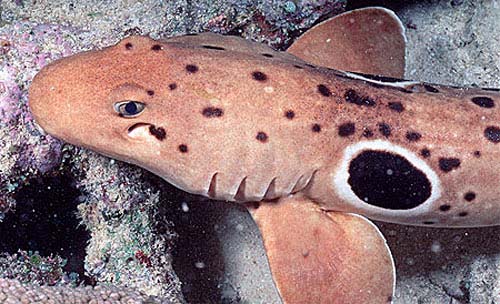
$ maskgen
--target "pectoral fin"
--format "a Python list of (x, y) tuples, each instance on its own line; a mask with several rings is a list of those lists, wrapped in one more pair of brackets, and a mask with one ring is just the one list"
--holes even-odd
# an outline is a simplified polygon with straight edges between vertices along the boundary
[(395, 279), (395, 274), (393, 260), (384, 238), (376, 227), (369, 220), (357, 215), (322, 211), (318, 206), (307, 199), (297, 196), (282, 199), (276, 203), (264, 203), (250, 210), (262, 234), (273, 278), (283, 300), (286, 304), (313, 303), (337, 304), (354, 303), (391, 303)]
[(350, 11), (327, 20), (315, 26), (302, 35), (289, 47), (288, 52), (304, 60), (317, 65), (348, 71), (403, 78), (405, 66), (405, 48), (406, 42), (403, 24), (393, 12), (386, 9), (373, 7)]

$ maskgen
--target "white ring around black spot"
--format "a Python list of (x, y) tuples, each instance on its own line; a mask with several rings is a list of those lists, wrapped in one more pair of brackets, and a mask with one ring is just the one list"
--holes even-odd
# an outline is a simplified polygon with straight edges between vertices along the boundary
[[(347, 202), (360, 209), (368, 211), (371, 214), (378, 214), (379, 219), (381, 214), (389, 214), (393, 216), (401, 215), (406, 217), (411, 214), (414, 215), (423, 214), (432, 210), (432, 203), (441, 197), (441, 184), (438, 176), (430, 166), (416, 154), (402, 147), (385, 140), (375, 140), (371, 141), (364, 141), (348, 146), (345, 150), (340, 164), (334, 173), (333, 180), (334, 189), (341, 198)], [(369, 204), (365, 202), (356, 195), (348, 182), (349, 178), (349, 168), (351, 161), (364, 151), (373, 151), (388, 152), (399, 156), (405, 159), (414, 167), (422, 172), (428, 180), (431, 186), (431, 192), (429, 197), (421, 204), (411, 209), (389, 209)]]

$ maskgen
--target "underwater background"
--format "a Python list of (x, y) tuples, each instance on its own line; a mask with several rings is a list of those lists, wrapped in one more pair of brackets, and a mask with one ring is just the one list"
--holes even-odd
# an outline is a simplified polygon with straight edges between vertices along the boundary
[[(314, 24), (350, 9), (378, 5), (394, 10), (404, 23), (408, 39), (406, 79), (461, 86), (500, 87), (500, 1), (336, 1), (332, 0), (258, 1), (247, 0), (95, 1), (0, 1), (0, 279), (0, 302), (6, 301), (9, 286), (33, 302), (54, 290), (68, 296), (61, 303), (77, 303), (77, 299), (106, 299), (116, 302), (130, 301), (153, 303), (281, 303), (274, 287), (257, 227), (244, 208), (232, 203), (212, 201), (182, 192), (147, 171), (67, 144), (49, 136), (36, 126), (27, 106), (29, 85), (35, 74), (50, 61), (83, 51), (111, 45), (132, 34), (150, 35), (153, 39), (207, 31), (240, 36), (262, 42), (283, 51), (297, 37)], [(500, 228), (442, 229), (403, 226), (377, 222), (388, 242), (396, 262), (397, 284), (394, 303), (500, 303)], [(17, 283), (31, 283), (28, 288)]]

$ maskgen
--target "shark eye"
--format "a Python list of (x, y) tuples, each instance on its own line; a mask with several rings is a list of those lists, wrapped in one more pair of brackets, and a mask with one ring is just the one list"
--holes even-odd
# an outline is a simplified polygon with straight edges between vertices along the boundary
[(129, 100), (125, 100), (127, 101), (123, 101), (115, 103), (114, 106), (115, 111), (120, 114), (120, 116), (127, 118), (132, 118), (137, 116), (142, 113), (145, 108), (146, 105), (144, 103), (137, 101)]

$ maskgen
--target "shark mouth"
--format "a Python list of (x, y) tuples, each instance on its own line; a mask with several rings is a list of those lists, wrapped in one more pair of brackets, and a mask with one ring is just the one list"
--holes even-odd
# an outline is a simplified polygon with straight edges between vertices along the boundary
[(149, 123), (139, 122), (134, 124), (128, 128), (128, 136), (131, 138), (137, 139), (141, 139), (150, 138), (150, 136), (154, 136), (157, 140), (161, 141), (165, 139), (166, 137), (166, 132), (164, 128), (162, 127), (157, 127), (154, 125)]

